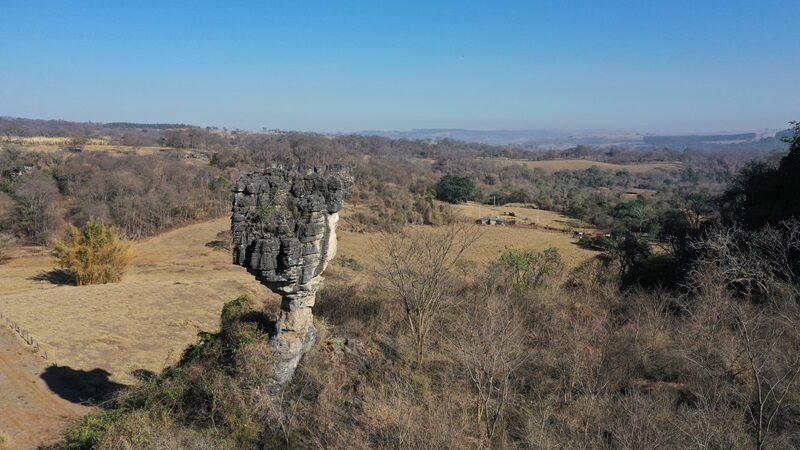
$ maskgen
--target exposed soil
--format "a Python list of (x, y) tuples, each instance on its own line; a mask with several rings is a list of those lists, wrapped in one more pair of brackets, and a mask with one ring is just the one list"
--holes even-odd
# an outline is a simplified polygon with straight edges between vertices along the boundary
[(81, 403), (81, 390), (75, 380), (67, 376), (71, 372), (62, 368), (49, 368), (47, 362), (30, 351), (6, 327), (0, 327), (0, 436), (9, 441), (4, 444), (0, 444), (0, 448), (31, 449), (50, 443), (58, 438), (69, 421), (90, 411), (92, 407)]

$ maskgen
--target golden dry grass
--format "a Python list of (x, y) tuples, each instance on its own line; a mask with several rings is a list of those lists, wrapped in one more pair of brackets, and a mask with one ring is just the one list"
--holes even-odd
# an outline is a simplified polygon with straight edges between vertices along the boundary
[[(63, 145), (68, 145), (73, 142), (73, 138), (67, 137), (31, 137), (9, 136), (0, 136), (0, 142), (17, 144), (22, 145), (52, 146)], [(107, 139), (103, 138), (90, 138), (86, 140), (86, 145), (107, 145)]]
[[(212, 331), (216, 329), (223, 303), (245, 292), (265, 301), (277, 302), (277, 297), (270, 293), (242, 268), (232, 265), (228, 252), (210, 249), (206, 244), (218, 239), (217, 234), (230, 226), (226, 217), (175, 230), (135, 243), (136, 256), (121, 283), (80, 287), (54, 284), (41, 275), (54, 268), (54, 262), (45, 248), (35, 247), (18, 248), (12, 260), (0, 267), (0, 311), (26, 329), (36, 340), (52, 362), (84, 370), (101, 368), (110, 372), (114, 381), (126, 383), (132, 381), (131, 371), (139, 368), (157, 372), (176, 361), (185, 347), (194, 341), (198, 330)], [(554, 247), (560, 250), (568, 266), (574, 267), (595, 254), (578, 247), (570, 234), (527, 227), (474, 227), (480, 237), (465, 257), (480, 265), (496, 259), (502, 250), (508, 246), (540, 249)], [(332, 262), (331, 274), (349, 270), (347, 261), (353, 259), (368, 269), (373, 262), (380, 234), (341, 231), (339, 235), (338, 257)], [(554, 223), (562, 217), (543, 210), (539, 215)], [(474, 203), (460, 208), (468, 215), (478, 208)], [(506, 206), (497, 210), (514, 208), (528, 214), (536, 214), (534, 210)], [(367, 279), (369, 270), (354, 274)]]
[[(128, 154), (147, 155), (156, 154), (162, 152), (170, 152), (176, 150), (168, 147), (138, 147), (117, 145), (97, 144), (88, 144), (81, 146), (83, 152), (103, 152), (113, 154)], [(43, 153), (56, 153), (64, 151), (64, 147), (67, 143), (62, 144), (42, 143), (29, 143), (23, 144), (23, 148), (27, 151)]]
[(36, 276), (52, 268), (54, 262), (45, 252), (27, 249), (10, 262), (0, 267), (0, 283), (4, 288), (0, 298), (0, 311), (26, 329), (39, 343), (51, 361), (85, 370), (102, 368), (111, 372), (114, 381), (131, 382), (130, 372), (135, 369), (158, 371), (166, 365), (174, 362), (186, 346), (194, 341), (198, 330), (215, 330), (223, 303), (243, 293), (249, 293), (261, 299), (272, 296), (243, 269), (232, 265), (227, 252), (209, 249), (205, 244), (216, 239), (216, 234), (228, 227), (229, 219), (223, 218), (172, 231), (137, 243), (134, 247), (137, 255), (123, 281), (116, 284), (88, 286), (56, 286), (45, 280), (35, 280)]
[[(511, 247), (542, 250), (553, 247), (559, 250), (568, 267), (576, 267), (597, 254), (577, 246), (572, 234), (564, 231), (569, 227), (565, 223), (573, 220), (552, 211), (541, 211), (523, 207), (519, 205), (506, 205), (494, 208), (471, 202), (463, 205), (456, 205), (454, 209), (470, 222), (481, 216), (492, 215), (500, 215), (504, 211), (514, 211), (520, 224), (515, 226), (474, 226), (474, 233), (481, 235), (465, 255), (465, 259), (480, 264), (484, 264), (496, 260), (505, 247)], [(339, 237), (339, 247), (337, 258), (334, 262), (334, 268), (338, 261), (351, 259), (368, 268), (375, 263), (374, 257), (381, 238), (380, 233), (362, 233), (341, 230), (337, 233)], [(542, 229), (546, 225), (563, 231)], [(418, 226), (422, 230), (431, 229), (426, 226)], [(538, 223), (542, 228), (530, 226)], [(582, 230), (590, 230), (586, 225)]]
[(583, 170), (595, 167), (604, 170), (616, 171), (623, 170), (634, 173), (640, 173), (657, 170), (668, 170), (682, 167), (680, 162), (656, 162), (636, 164), (617, 164), (587, 160), (571, 159), (534, 161), (499, 158), (485, 158), (481, 160), (494, 162), (503, 165), (523, 165), (531, 169), (538, 168), (550, 172), (555, 172), (561, 170)]
[[(43, 153), (55, 153), (64, 152), (66, 146), (72, 145), (72, 139), (64, 137), (28, 137), (0, 136), (0, 143), (8, 143), (20, 145), (27, 151)], [(115, 154), (126, 154), (149, 155), (165, 152), (174, 152), (176, 149), (168, 147), (152, 146), (136, 146), (114, 145), (109, 144), (107, 138), (91, 138), (84, 144), (79, 147), (85, 152), (101, 152)]]
[(500, 206), (496, 206), (486, 205), (474, 202), (468, 202), (466, 203), (452, 206), (457, 212), (468, 220), (473, 221), (479, 217), (492, 216), (502, 216), (508, 212), (513, 212), (518, 224), (523, 225), (535, 225), (543, 228), (548, 227), (556, 230), (569, 231), (590, 231), (594, 228), (589, 224), (576, 219), (571, 218), (556, 212), (531, 208), (524, 204), (517, 204), (513, 203)]

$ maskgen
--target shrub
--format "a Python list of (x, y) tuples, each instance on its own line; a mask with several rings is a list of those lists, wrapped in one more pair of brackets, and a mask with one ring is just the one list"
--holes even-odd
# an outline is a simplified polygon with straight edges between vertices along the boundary
[(542, 251), (527, 249), (506, 248), (502, 253), (497, 266), (505, 280), (505, 285), (517, 290), (524, 290), (529, 288), (543, 286), (550, 277), (563, 269), (564, 265), (558, 250), (554, 248), (548, 248)]
[(128, 242), (122, 241), (118, 228), (111, 226), (106, 226), (102, 220), (90, 219), (80, 230), (72, 225), (67, 238), (55, 244), (53, 255), (57, 258), (59, 267), (63, 269), (73, 277), (77, 285), (102, 284), (120, 281), (127, 266), (133, 257), (133, 253)]
[(66, 440), (64, 448), (68, 450), (87, 450), (96, 448), (101, 442), (106, 432), (120, 417), (120, 412), (116, 411), (100, 411), (83, 417), (67, 430), (65, 437)]

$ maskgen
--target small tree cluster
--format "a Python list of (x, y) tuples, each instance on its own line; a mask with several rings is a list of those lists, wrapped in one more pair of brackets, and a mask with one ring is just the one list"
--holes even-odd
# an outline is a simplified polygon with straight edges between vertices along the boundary
[(125, 270), (133, 257), (133, 253), (128, 242), (121, 239), (118, 228), (111, 226), (106, 226), (102, 220), (90, 219), (81, 229), (71, 226), (69, 233), (65, 239), (56, 243), (52, 254), (58, 259), (58, 265), (73, 277), (77, 285), (102, 284), (120, 281)]
[(451, 203), (462, 203), (471, 200), (475, 197), (476, 189), (475, 185), (470, 178), (466, 177), (451, 175), (444, 175), (436, 185), (436, 195), (437, 199)]

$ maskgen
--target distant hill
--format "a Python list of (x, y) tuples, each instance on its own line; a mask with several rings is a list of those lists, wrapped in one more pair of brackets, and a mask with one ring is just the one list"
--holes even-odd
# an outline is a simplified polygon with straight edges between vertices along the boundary
[(494, 145), (519, 145), (535, 147), (540, 146), (550, 147), (584, 145), (628, 145), (642, 142), (642, 136), (638, 134), (601, 130), (572, 130), (550, 129), (514, 130), (478, 130), (456, 129), (416, 129), (405, 131), (364, 131), (357, 133), (364, 135), (374, 135), (397, 139), (445, 140), (446, 139)]
[(791, 136), (792, 131), (787, 129), (779, 132), (774, 135), (759, 138), (756, 133), (723, 134), (697, 135), (648, 136), (642, 140), (645, 145), (656, 147), (663, 147), (678, 150), (692, 149), (699, 150), (758, 150), (762, 151), (783, 150), (787, 148), (787, 144), (782, 139)]
[(140, 129), (157, 129), (161, 130), (170, 129), (176, 129), (187, 128), (191, 126), (184, 124), (152, 123), (154, 124), (142, 123), (114, 122), (103, 124), (107, 127), (112, 128)]
[(602, 130), (568, 130), (550, 129), (528, 130), (478, 130), (456, 129), (415, 129), (406, 131), (363, 131), (357, 134), (379, 136), (396, 139), (425, 140), (453, 140), (494, 145), (511, 145), (539, 149), (562, 149), (581, 145), (586, 146), (614, 146), (644, 148), (665, 148), (675, 150), (754, 150), (765, 151), (785, 149), (786, 145), (781, 138), (791, 135), (790, 129), (782, 131), (773, 136), (753, 132), (743, 133), (723, 133), (700, 135), (648, 135)]
[[(475, 130), (452, 128), (433, 128), (402, 131), (380, 130), (358, 132), (354, 134), (365, 136), (377, 136), (394, 139), (433, 141), (452, 141), (497, 146), (513, 146), (520, 150), (564, 150), (580, 146), (683, 150), (738, 150), (761, 151), (784, 150), (788, 147), (781, 139), (791, 135), (791, 130), (783, 130), (774, 135), (770, 132), (726, 133), (683, 135), (650, 135), (598, 129), (575, 130), (555, 129), (501, 130)], [(189, 129), (196, 130), (203, 128), (186, 124), (117, 122), (104, 123), (30, 119), (0, 116), (0, 135), (24, 137), (34, 136), (53, 137), (126, 137), (126, 145), (153, 145), (166, 143), (167, 134), (177, 135)], [(212, 133), (220, 128), (203, 127)]]
[(740, 133), (742, 134), (710, 135), (688, 135), (666, 136), (644, 136), (643, 140), (645, 144), (673, 146), (690, 146), (698, 144), (735, 143), (754, 141), (757, 137), (756, 133)]

